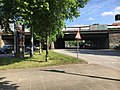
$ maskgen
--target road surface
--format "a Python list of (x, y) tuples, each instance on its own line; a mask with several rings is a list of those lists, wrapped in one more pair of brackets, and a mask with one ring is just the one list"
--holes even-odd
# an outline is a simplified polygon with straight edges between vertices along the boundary
[[(107, 49), (103, 50), (94, 50), (83, 49), (79, 50), (79, 52), (78, 57), (85, 60), (89, 63), (102, 65), (105, 66), (116, 69), (116, 70), (120, 70), (120, 50), (105, 50)], [(57, 49), (53, 51), (68, 55), (72, 56), (77, 57), (76, 50), (77, 49)]]

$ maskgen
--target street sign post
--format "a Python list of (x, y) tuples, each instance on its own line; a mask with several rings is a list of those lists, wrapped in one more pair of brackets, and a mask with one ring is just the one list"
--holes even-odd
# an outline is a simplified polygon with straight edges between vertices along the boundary
[(77, 58), (78, 60), (79, 48), (79, 41), (81, 38), (79, 31), (78, 29), (77, 35), (76, 33), (75, 39), (77, 39)]

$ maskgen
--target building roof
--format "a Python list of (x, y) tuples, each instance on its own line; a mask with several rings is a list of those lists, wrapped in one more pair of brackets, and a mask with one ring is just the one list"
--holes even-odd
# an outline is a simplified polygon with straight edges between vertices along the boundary
[(111, 25), (116, 26), (120, 26), (120, 21), (116, 22), (115, 22)]

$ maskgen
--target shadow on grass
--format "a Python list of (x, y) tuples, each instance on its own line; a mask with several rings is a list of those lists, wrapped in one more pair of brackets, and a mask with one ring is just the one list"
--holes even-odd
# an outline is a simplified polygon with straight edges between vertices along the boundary
[(18, 87), (21, 87), (16, 84), (11, 84), (11, 81), (6, 81), (5, 79), (4, 81), (5, 77), (0, 77), (0, 90), (17, 90)]
[(28, 59), (26, 58), (22, 58), (10, 57), (12, 58), (8, 57), (3, 57), (5, 58), (1, 57), (0, 58), (0, 66), (2, 66), (12, 64), (18, 62), (24, 61)]
[(36, 62), (40, 63), (45, 62), (45, 61), (33, 60), (25, 60), (27, 61)]
[(29, 57), (19, 58), (13, 57), (9, 58), (11, 57), (3, 57), (5, 58), (1, 57), (0, 58), (0, 66), (8, 65), (11, 64), (24, 61), (35, 62), (39, 62), (40, 63), (45, 61), (41, 61), (33, 59)]
[(40, 71), (44, 71), (51, 72), (59, 73), (72, 75), (81, 76), (93, 78), (99, 79), (103, 79), (116, 81), (120, 81), (120, 79), (116, 79), (107, 77), (96, 76), (92, 75), (87, 75), (83, 74), (71, 73), (60, 70), (52, 70), (54, 69), (50, 70), (44, 70), (40, 69)]

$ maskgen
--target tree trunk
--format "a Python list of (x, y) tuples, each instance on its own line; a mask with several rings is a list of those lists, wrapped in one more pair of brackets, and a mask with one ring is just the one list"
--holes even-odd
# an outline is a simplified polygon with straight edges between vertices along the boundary
[(42, 49), (41, 42), (41, 38), (39, 41), (39, 55), (43, 54), (42, 53)]
[(31, 26), (30, 33), (30, 39), (31, 37), (30, 44), (30, 57), (33, 57), (33, 30)]
[(49, 59), (49, 55), (48, 57), (49, 51), (49, 35), (46, 35), (46, 63)]

